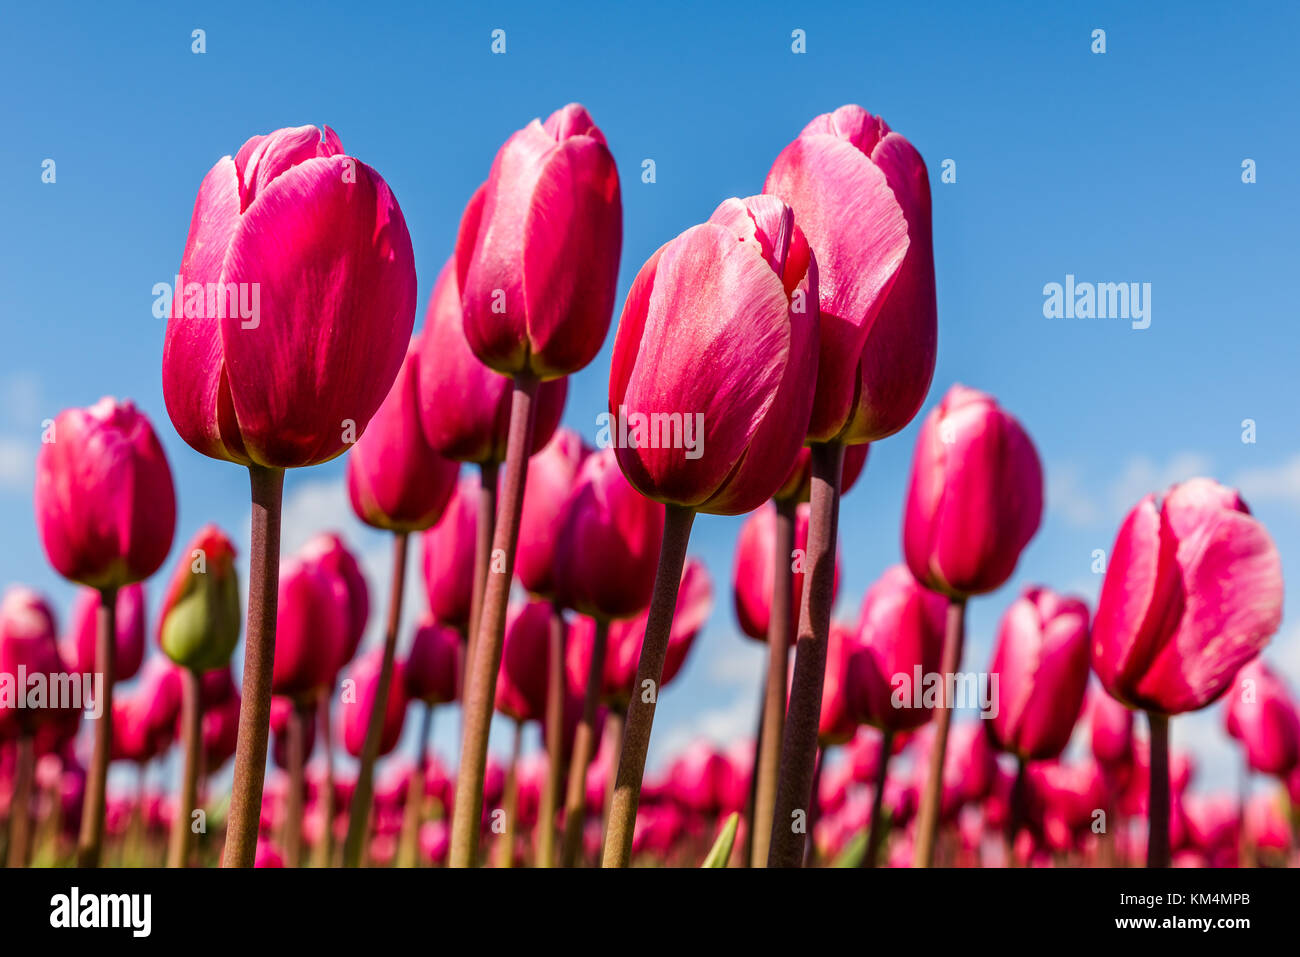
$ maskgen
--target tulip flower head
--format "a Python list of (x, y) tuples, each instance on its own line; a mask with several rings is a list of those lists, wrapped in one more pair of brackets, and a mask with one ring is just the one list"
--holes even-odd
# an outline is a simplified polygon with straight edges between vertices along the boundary
[(1281, 623), (1283, 590), (1280, 559), (1270, 536), (1236, 492), (1203, 477), (1173, 486), (1159, 503), (1153, 494), (1142, 499), (1124, 521), (1111, 553), (1093, 627), (1092, 663), (1108, 693), (1129, 706), (1164, 714), (1175, 714), (1205, 707), (1228, 688), (1238, 670), (1258, 654)]
[(176, 663), (200, 673), (226, 665), (238, 641), (242, 620), (239, 585), (234, 565), (235, 549), (227, 536), (217, 526), (209, 524), (200, 529), (183, 554), (168, 588), (159, 617), (158, 641), (164, 652)]

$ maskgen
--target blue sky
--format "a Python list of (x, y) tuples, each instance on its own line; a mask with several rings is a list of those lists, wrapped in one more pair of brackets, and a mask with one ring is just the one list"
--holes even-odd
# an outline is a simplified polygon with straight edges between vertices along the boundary
[[(605, 133), (623, 176), (625, 235), (618, 304), (640, 264), (660, 244), (708, 215), (722, 198), (759, 192), (770, 162), (812, 116), (853, 101), (882, 116), (916, 145), (931, 167), (940, 325), (939, 364), (927, 410), (955, 380), (989, 391), (1021, 418), (1037, 443), (1048, 475), (1048, 512), (1011, 585), (972, 604), (967, 668), (986, 663), (996, 618), (1025, 584), (1040, 582), (1096, 598), (1091, 551), (1109, 547), (1122, 514), (1144, 493), (1201, 472), (1239, 486), (1278, 542), (1286, 572), (1300, 560), (1300, 409), (1293, 286), (1297, 184), (1295, 13), (1257, 4), (1132, 10), (1132, 5), (942, 4), (797, 10), (786, 4), (571, 5), (563, 14), (520, 3), (445, 8), (328, 2), (277, 4), (10, 4), (0, 34), (0, 110), (6, 129), (0, 159), (0, 316), (5, 347), (0, 353), (0, 581), (37, 585), (67, 610), (73, 591), (46, 566), (31, 515), (32, 464), (43, 419), (106, 394), (131, 396), (152, 416), (175, 471), (181, 511), (174, 556), (200, 525), (214, 520), (247, 541), (247, 478), (242, 470), (195, 454), (174, 434), (163, 405), (159, 373), (164, 323), (151, 315), (153, 284), (170, 281), (180, 260), (196, 189), (209, 167), (252, 135), (283, 126), (329, 123), (349, 152), (377, 168), (393, 187), (412, 231), (422, 306), (452, 243), (461, 208), (510, 132), (574, 99), (585, 104)], [(738, 636), (730, 599), (730, 554), (740, 519), (701, 518), (692, 543), (715, 577), (717, 608), (686, 669), (659, 707), (652, 762), (699, 730), (723, 740), (749, 732), (764, 652)], [(843, 505), (841, 615), (854, 616), (863, 591), (899, 554), (900, 511), (916, 425), (873, 449), (865, 476)], [(285, 544), (291, 548), (319, 527), (337, 527), (364, 552), (373, 590), (386, 589), (387, 542), (352, 519), (342, 489), (343, 461), (288, 476)], [(1082, 281), (1151, 283), (1152, 326), (1140, 331), (1117, 319), (1044, 319), (1043, 287), (1070, 274)], [(572, 381), (565, 421), (592, 440), (606, 400), (610, 345)], [(1232, 786), (1217, 710), (1175, 723), (1175, 743), (1201, 752), (1217, 787)], [(1300, 689), (1300, 640), (1293, 573), (1283, 629), (1266, 655)], [(442, 720), (436, 742), (445, 757), (453, 750), (456, 722)], [(489, 52), (494, 28), (506, 30), (506, 54)], [(191, 53), (192, 30), (206, 30), (206, 54)], [(943, 160), (956, 161), (956, 183), (938, 181)], [(1242, 160), (1255, 160), (1258, 182), (1242, 184)], [(1091, 53), (1093, 29), (1106, 30), (1106, 53)], [(640, 182), (644, 158), (655, 159), (657, 182)], [(807, 53), (791, 52), (792, 30), (805, 30)], [(1240, 441), (1245, 418), (1256, 420), (1257, 442)], [(56, 183), (40, 180), (45, 158), (56, 161)]]

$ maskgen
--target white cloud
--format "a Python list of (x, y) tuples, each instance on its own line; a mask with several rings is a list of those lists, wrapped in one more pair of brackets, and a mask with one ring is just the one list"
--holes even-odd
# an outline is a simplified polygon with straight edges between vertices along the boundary
[(1093, 492), (1083, 483), (1078, 467), (1072, 464), (1048, 469), (1046, 491), (1048, 508), (1062, 515), (1066, 522), (1073, 527), (1088, 527), (1102, 519), (1101, 510), (1092, 496)]
[(11, 492), (31, 492), (34, 481), (34, 467), (35, 455), (31, 442), (8, 437), (0, 437), (0, 490)]
[(1281, 502), (1300, 509), (1300, 453), (1279, 464), (1242, 470), (1232, 482), (1241, 492), (1247, 502)]
[(1161, 466), (1147, 457), (1141, 455), (1130, 458), (1124, 469), (1116, 478), (1110, 487), (1109, 506), (1115, 515), (1124, 515), (1144, 496), (1151, 493), (1162, 493), (1171, 485), (1198, 476), (1211, 474), (1211, 463), (1207, 457), (1199, 453), (1185, 451), (1177, 454)]

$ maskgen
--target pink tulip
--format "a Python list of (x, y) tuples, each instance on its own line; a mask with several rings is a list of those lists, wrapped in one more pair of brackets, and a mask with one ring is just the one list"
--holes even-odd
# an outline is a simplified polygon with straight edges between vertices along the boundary
[(468, 627), (473, 587), (475, 561), (478, 491), (476, 482), (467, 478), (461, 481), (440, 521), (422, 534), (423, 570), (429, 609), (436, 620), (463, 631)]
[(846, 626), (832, 622), (829, 636), (818, 733), (819, 745), (823, 748), (848, 742), (853, 737), (858, 723), (850, 709), (847, 690), (849, 666), (857, 649), (856, 635)]
[(674, 798), (684, 807), (698, 814), (713, 815), (721, 809), (723, 793), (727, 788), (727, 779), (731, 773), (726, 758), (705, 741), (695, 741), (672, 764), (669, 774), (670, 785)]
[(813, 119), (775, 161), (763, 189), (790, 204), (816, 258), (820, 274), (821, 332), (815, 403), (806, 436), (813, 441), (828, 441), (844, 434), (850, 422), (859, 434), (849, 444), (885, 437), (903, 427), (921, 406), (933, 372), (936, 344), (933, 266), (930, 235), (928, 182), (923, 161), (911, 145), (879, 119), (856, 106), (846, 106)]
[(38, 455), (36, 467), (35, 510), (40, 537), (50, 562), (63, 577), (97, 589), (121, 586), (147, 578), (160, 567), (171, 545), (175, 523), (175, 494), (168, 462), (147, 418), (129, 401), (122, 402), (106, 397), (87, 409), (67, 409), (57, 416)]
[(1203, 708), (1226, 690), (1239, 668), (1258, 654), (1281, 622), (1282, 580), (1278, 553), (1267, 532), (1235, 491), (1200, 477), (1171, 487), (1159, 506), (1154, 495), (1146, 496), (1127, 516), (1112, 550), (1094, 622), (1092, 663), (1108, 692), (1130, 706), (1168, 715)]
[(1300, 763), (1300, 716), (1283, 680), (1258, 658), (1241, 667), (1228, 696), (1225, 717), (1226, 731), (1243, 745), (1250, 767), (1261, 773), (1284, 777)]
[[(57, 626), (54, 614), (47, 602), (36, 591), (20, 586), (14, 586), (7, 589), (0, 607), (0, 673), (11, 685), (10, 694), (0, 695), (0, 737), (32, 734), (38, 726), (56, 719), (58, 712), (47, 707), (18, 707), (17, 695), (28, 695), (31, 690), (31, 677), (36, 675), (55, 676), (62, 675), (66, 669), (57, 645)], [(27, 687), (19, 686), (20, 670), (28, 676)], [(31, 698), (24, 698), (23, 704), (30, 704)]]
[(309, 540), (299, 551), (298, 557), (317, 568), (320, 573), (329, 580), (344, 610), (343, 616), (345, 640), (341, 648), (341, 654), (334, 667), (336, 672), (353, 658), (365, 632), (370, 610), (369, 591), (358, 560), (336, 533), (321, 533)]
[(422, 700), (431, 705), (451, 702), (457, 699), (463, 656), (462, 640), (457, 630), (426, 617), (417, 627), (404, 668), (408, 692), (413, 699)]
[(340, 581), (329, 575), (318, 565), (301, 557), (291, 557), (281, 562), (272, 689), (274, 694), (306, 701), (314, 698), (331, 686), (344, 656), (348, 640), (348, 605)]
[(313, 752), (316, 739), (316, 723), (309, 718), (309, 712), (304, 710), (294, 699), (277, 695), (272, 700), (270, 728), (274, 735), (272, 750), (272, 756), (275, 764), (282, 769), (291, 770), (292, 759), (290, 742), (291, 724), (295, 717), (295, 712), (301, 712), (300, 718), (304, 733), (302, 758), (304, 763), (309, 760)]
[(622, 237), (622, 208), (617, 170), (605, 139), (583, 107), (571, 103), (551, 115), (544, 124), (536, 120), (512, 136), (499, 150), (486, 183), (472, 198), (462, 218), (456, 246), (457, 281), (461, 290), (465, 335), (475, 355), (494, 370), (512, 375), (527, 370), (544, 380), (576, 372), (592, 361), (604, 340), (612, 313)]
[(1042, 513), (1043, 479), (1038, 456), (1026, 431), (989, 396), (956, 384), (924, 421), (916, 443), (904, 520), (904, 550), (908, 566), (923, 585), (950, 595), (964, 596), (991, 591), (1003, 585), (1013, 572), (1022, 550), (1037, 530)]
[(347, 457), (347, 487), (353, 511), (366, 523), (375, 527), (402, 533), (427, 529), (442, 515), (455, 488), (459, 466), (438, 453), (426, 441), (420, 420), (418, 336), (411, 344), (392, 388), (373, 416), (365, 432)]
[(756, 508), (776, 492), (792, 469), (802, 444), (816, 375), (816, 266), (789, 208), (770, 196), (726, 200), (705, 224), (692, 227), (661, 248), (644, 265), (631, 286), (614, 344), (609, 399), (610, 415), (635, 425), (634, 414), (653, 424), (656, 416), (677, 416), (684, 422), (697, 421), (703, 426), (696, 439), (698, 457), (689, 458), (683, 448), (664, 447), (662, 430), (644, 443), (616, 442), (617, 460), (632, 484), (650, 498), (711, 513), (739, 514)]
[(1090, 744), (1093, 756), (1102, 767), (1111, 771), (1129, 765), (1133, 759), (1133, 711), (1099, 689), (1091, 691), (1088, 709), (1090, 730)]
[[(931, 709), (913, 707), (913, 697), (900, 689), (913, 687), (918, 666), (922, 675), (939, 673), (946, 608), (945, 598), (921, 586), (904, 565), (894, 565), (871, 586), (864, 597), (853, 652), (846, 679), (846, 696), (849, 710), (857, 720), (891, 732), (909, 731), (926, 723), (932, 717)], [(898, 681), (898, 676), (906, 676), (905, 686)]]
[(237, 690), (229, 697), (218, 703), (205, 707), (202, 719), (202, 766), (207, 775), (215, 775), (235, 753), (241, 700)]
[(1276, 863), (1284, 863), (1294, 845), (1293, 831), (1279, 796), (1267, 793), (1253, 795), (1247, 804), (1244, 823), (1248, 842), (1262, 858), (1273, 859)]
[[(790, 472), (782, 486), (773, 494), (773, 499), (779, 501), (783, 500), (804, 503), (809, 501), (811, 488), (812, 470), (811, 448), (805, 444), (800, 451)], [(845, 447), (841, 478), (841, 495), (846, 494), (854, 486), (864, 470), (870, 445), (865, 443)]]
[(258, 868), (284, 868), (283, 857), (273, 843), (268, 840), (259, 838), (256, 847), (256, 852), (253, 867)]
[[(766, 641), (770, 622), (770, 608), (775, 570), (776, 524), (776, 508), (768, 502), (750, 515), (743, 524), (737, 540), (733, 570), (733, 590), (737, 617), (744, 634), (758, 641)], [(808, 504), (801, 504), (796, 508), (794, 545), (801, 555), (806, 554), (809, 523)], [(800, 562), (792, 573), (791, 634), (795, 626), (799, 612), (805, 573), (804, 563)], [(834, 589), (838, 591), (840, 564), (837, 550)]]
[(560, 601), (583, 614), (609, 619), (624, 618), (637, 614), (649, 604), (662, 538), (664, 507), (636, 492), (619, 469), (614, 450), (606, 448), (589, 455), (578, 470), (572, 492), (564, 506), (565, 515), (556, 536), (553, 573)]
[[(455, 257), (446, 263), (438, 277), (427, 308), (424, 328), (418, 338), (418, 399), (422, 426), (429, 445), (448, 459), (478, 463), (501, 463), (505, 457), (511, 405), (511, 381), (483, 364), (470, 348), (466, 339), (460, 292), (457, 282)], [(536, 453), (548, 443), (557, 428), (567, 396), (567, 379), (561, 378), (539, 385), (532, 452)]]
[(169, 414), (180, 436), (199, 452), (215, 458), (279, 468), (312, 465), (337, 457), (365, 428), (396, 376), (414, 324), (416, 281), (410, 238), (400, 208), (384, 180), (370, 167), (344, 154), (338, 137), (330, 128), (298, 127), (250, 138), (234, 157), (218, 160), (200, 187), (168, 323), (163, 360), (163, 388)]
[[(145, 602), (143, 588), (137, 583), (122, 588), (117, 592), (116, 607), (116, 642), (114, 674), (114, 681), (127, 681), (137, 673), (143, 660), (145, 631)], [(95, 672), (95, 661), (98, 613), (101, 602), (100, 592), (94, 589), (84, 589), (79, 592), (73, 608), (69, 635), (62, 649), (64, 659), (71, 671), (79, 673)]]
[[(356, 688), (355, 699), (346, 699), (340, 709), (341, 735), (345, 747), (352, 756), (357, 757), (361, 754), (371, 710), (378, 687), (382, 657), (382, 649), (377, 648), (358, 659), (350, 674)], [(381, 729), (379, 755), (387, 754), (395, 747), (400, 737), (409, 700), (405, 686), (403, 664), (399, 661), (395, 661)]]
[(561, 428), (555, 432), (550, 441), (530, 459), (519, 530), (515, 571), (520, 581), (529, 592), (542, 597), (552, 597), (555, 591), (554, 568), (557, 542), (567, 517), (566, 505), (584, 461), (590, 453), (579, 435), (571, 429)]
[(1030, 587), (1008, 609), (1001, 621), (989, 673), (998, 676), (996, 711), (987, 725), (997, 748), (1015, 754), (1021, 761), (1036, 761), (1058, 757), (1068, 742), (1081, 709), (1089, 677), (1088, 608), (1083, 601), (1055, 593), (1048, 588)]
[(552, 609), (550, 602), (535, 600), (513, 609), (507, 623), (500, 670), (496, 687), (495, 708), (518, 722), (540, 720), (545, 712), (548, 665), (548, 648)]

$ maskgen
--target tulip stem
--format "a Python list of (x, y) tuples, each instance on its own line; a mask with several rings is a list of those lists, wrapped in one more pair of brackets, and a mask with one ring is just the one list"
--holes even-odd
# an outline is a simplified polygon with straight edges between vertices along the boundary
[(808, 831), (802, 864), (805, 868), (815, 866), (817, 858), (817, 850), (815, 836), (815, 829), (820, 818), (821, 808), (821, 782), (824, 770), (826, 751), (824, 747), (818, 747), (817, 757), (812, 785), (808, 819)]
[(373, 793), (373, 773), (380, 746), (393, 676), (396, 646), (400, 626), (407, 556), (408, 534), (401, 532), (394, 534), (394, 555), (389, 608), (381, 668), (377, 688), (370, 710), (344, 847), (343, 867), (357, 867), (360, 863), (364, 843), (368, 833)]
[(322, 792), (318, 797), (322, 826), (318, 841), (313, 851), (313, 867), (326, 868), (331, 866), (334, 854), (335, 785), (331, 726), (333, 690), (321, 696), (318, 708), (317, 719), (324, 760), (324, 771)]
[(1016, 841), (1025, 817), (1027, 762), (1022, 758), (1017, 757), (1017, 772), (1013, 782), (1010, 797), (1004, 838), (1006, 850), (1006, 866), (1011, 869), (1018, 866), (1016, 851)]
[(476, 525), (475, 565), (472, 585), (470, 613), (466, 631), (467, 643), (466, 668), (472, 659), (474, 642), (477, 636), (490, 564), (498, 503), (498, 481), (499, 465), (495, 462), (480, 463), (480, 484)]
[(305, 799), (306, 733), (309, 716), (308, 707), (294, 701), (287, 723), (288, 763), (289, 779), (282, 839), (285, 868), (300, 868), (302, 861), (302, 828)]
[(97, 616), (96, 667), (103, 679), (102, 702), (95, 702), (100, 717), (96, 720), (92, 761), (87, 777), (78, 847), (78, 867), (95, 869), (100, 863), (105, 818), (107, 773), (112, 751), (112, 708), (116, 650), (116, 586), (101, 589)]
[(594, 749), (596, 713), (604, 674), (609, 624), (603, 617), (595, 619), (594, 636), (585, 689), (582, 715), (576, 730), (569, 766), (565, 807), (565, 822), (561, 866), (567, 868), (574, 867), (582, 844), (583, 829), (585, 822), (586, 776)]
[(547, 755), (547, 774), (540, 801), (538, 821), (538, 847), (536, 866), (540, 868), (550, 868), (554, 866), (556, 836), (556, 816), (563, 779), (563, 769), (565, 670), (565, 625), (560, 604), (553, 603), (549, 623), (546, 709), (544, 730)]
[(744, 815), (745, 829), (744, 827), (745, 841), (740, 854), (738, 867), (759, 867), (754, 851), (755, 845), (755, 829), (756, 807), (760, 761), (763, 745), (767, 687), (766, 672), (761, 685), (754, 735), (754, 749), (750, 767), (748, 795)]
[(793, 622), (793, 579), (792, 556), (795, 539), (796, 502), (792, 499), (775, 500), (775, 538), (772, 594), (769, 599), (769, 617), (767, 633), (768, 661), (758, 758), (755, 767), (756, 786), (752, 824), (753, 840), (751, 867), (765, 867), (767, 863), (781, 766), (789, 667), (789, 651)]
[[(944, 700), (935, 715), (935, 732), (929, 756), (928, 775), (920, 803), (913, 867), (924, 868), (932, 867), (942, 799), (944, 762), (952, 714), (952, 701)], [(941, 675), (948, 676), (955, 674), (960, 666), (964, 642), (965, 620), (965, 597), (951, 597), (948, 605), (941, 668)]]
[(223, 861), (225, 867), (252, 867), (255, 861), (268, 742), (278, 594), (281, 512), (284, 470), (253, 465), (249, 466), (252, 504), (250, 575), (241, 702), (231, 799)]
[(522, 744), (523, 721), (515, 721), (514, 726), (512, 747), (503, 796), (505, 827), (497, 846), (497, 868), (512, 868), (514, 863), (515, 838), (517, 830), (518, 800), (518, 767)]
[[(602, 734), (603, 747), (610, 748), (611, 754), (615, 748), (621, 751), (627, 704), (613, 704), (608, 709)], [(616, 761), (610, 760), (605, 782), (601, 824), (601, 848), (607, 839), (611, 807), (614, 793), (616, 789), (618, 765)], [(595, 864), (599, 865), (599, 849)]]
[(477, 864), (488, 741), (503, 643), (507, 605), (513, 573), (528, 461), (533, 442), (539, 380), (529, 371), (514, 376), (504, 478), (493, 533), (481, 614), (469, 648), (471, 660), (464, 698), (461, 761), (456, 783), (449, 862), (450, 867), (471, 867)]
[(695, 512), (689, 507), (670, 505), (666, 507), (662, 543), (632, 697), (628, 708), (603, 854), (602, 867), (627, 867), (630, 863), (637, 811), (651, 733), (682, 573)]
[(428, 745), (431, 736), (434, 710), (433, 705), (426, 702), (423, 709), (419, 734), (416, 741), (416, 753), (414, 767), (408, 785), (397, 863), (398, 868), (413, 868), (418, 866), (419, 833), (423, 820), (423, 813)]
[(168, 866), (174, 868), (188, 868), (190, 854), (192, 830), (192, 815), (197, 803), (197, 785), (202, 735), (202, 705), (199, 673), (185, 667), (181, 672), (182, 690), (182, 705), (181, 726), (183, 762), (179, 791), (179, 800), (172, 828), (168, 852)]
[(811, 471), (810, 520), (807, 547), (807, 571), (800, 609), (794, 673), (782, 739), (777, 794), (770, 833), (767, 867), (798, 867), (802, 864), (809, 822), (818, 745), (818, 733), (833, 601), (837, 528), (844, 446), (835, 441), (810, 446)]
[(1170, 866), (1170, 787), (1169, 764), (1169, 716), (1149, 711), (1147, 717), (1149, 726), (1150, 744), (1148, 807), (1149, 824), (1147, 868), (1166, 868)]
[(14, 770), (12, 799), (9, 810), (9, 840), (7, 852), (7, 867), (12, 868), (24, 868), (28, 866), (30, 855), (31, 811), (31, 797), (34, 775), (34, 744), (32, 736), (24, 733), (17, 740), (16, 762)]
[(894, 739), (894, 731), (888, 729), (883, 732), (881, 749), (875, 778), (867, 845), (860, 866), (866, 868), (876, 868), (883, 844), (883, 799), (887, 778), (888, 765), (892, 754)]

